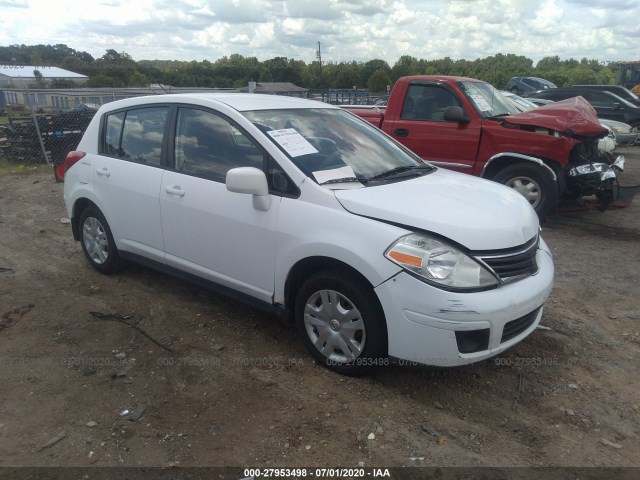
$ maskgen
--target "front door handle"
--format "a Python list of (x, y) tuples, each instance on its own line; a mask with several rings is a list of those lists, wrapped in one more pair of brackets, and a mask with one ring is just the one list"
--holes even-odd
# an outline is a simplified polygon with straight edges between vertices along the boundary
[(110, 175), (110, 171), (106, 168), (102, 167), (104, 168), (97, 169), (96, 172), (99, 175), (109, 177)]
[(393, 130), (393, 134), (396, 136), (401, 137), (407, 137), (409, 134), (409, 130), (404, 128), (398, 128)]
[(171, 187), (167, 186), (165, 189), (166, 192), (172, 195), (177, 195), (181, 197), (185, 196), (185, 191), (179, 186), (175, 186)]

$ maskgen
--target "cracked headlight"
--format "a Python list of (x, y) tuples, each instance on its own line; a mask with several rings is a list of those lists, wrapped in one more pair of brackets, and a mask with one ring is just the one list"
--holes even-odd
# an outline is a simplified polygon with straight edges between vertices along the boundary
[(475, 260), (451, 245), (426, 235), (414, 233), (401, 237), (385, 252), (385, 257), (392, 261), (404, 269), (427, 282), (446, 289), (486, 289), (496, 286), (499, 282), (492, 272)]

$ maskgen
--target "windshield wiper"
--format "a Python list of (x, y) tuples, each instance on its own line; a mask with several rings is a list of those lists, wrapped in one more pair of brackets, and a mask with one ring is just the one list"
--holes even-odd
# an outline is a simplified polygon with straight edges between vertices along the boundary
[(354, 177), (343, 177), (341, 178), (330, 179), (318, 184), (321, 185), (331, 184), (338, 183), (345, 183), (354, 182), (365, 183), (368, 181), (365, 179)]
[(375, 175), (367, 178), (369, 181), (392, 177), (407, 172), (413, 172), (417, 170), (433, 170), (435, 167), (425, 164), (423, 165), (400, 166), (392, 169)]
[(492, 120), (498, 120), (511, 115), (511, 113), (505, 112), (506, 113), (502, 113), (486, 117), (485, 118), (485, 119)]

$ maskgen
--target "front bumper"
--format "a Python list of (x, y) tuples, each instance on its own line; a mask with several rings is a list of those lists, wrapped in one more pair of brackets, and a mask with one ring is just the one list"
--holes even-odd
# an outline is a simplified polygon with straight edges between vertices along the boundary
[(577, 179), (582, 179), (594, 177), (594, 176), (603, 182), (607, 180), (616, 178), (616, 172), (624, 172), (625, 160), (624, 156), (620, 155), (616, 159), (612, 164), (602, 163), (593, 163), (585, 164), (574, 167), (569, 170), (569, 177)]
[[(541, 238), (536, 258), (539, 270), (536, 274), (525, 279), (487, 291), (470, 293), (454, 293), (445, 291), (427, 284), (404, 272), (397, 275), (378, 286), (375, 290), (382, 304), (388, 326), (388, 355), (403, 361), (440, 366), (455, 366), (476, 362), (496, 355), (524, 339), (537, 327), (542, 315), (542, 306), (552, 290), (554, 269), (549, 249)], [(468, 353), (462, 353), (465, 338), (486, 338), (486, 348)]]

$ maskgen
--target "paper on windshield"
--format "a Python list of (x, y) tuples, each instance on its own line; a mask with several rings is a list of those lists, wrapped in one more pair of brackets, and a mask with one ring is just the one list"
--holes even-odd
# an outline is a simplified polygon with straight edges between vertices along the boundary
[(313, 176), (319, 184), (332, 180), (346, 178), (351, 178), (355, 177), (355, 173), (350, 166), (346, 166), (342, 167), (328, 170), (323, 170), (312, 172)]
[(482, 95), (476, 94), (472, 94), (470, 95), (469, 95), (476, 105), (480, 111), (485, 111), (489, 112), (491, 111), (491, 107), (489, 104)]
[(312, 154), (319, 153), (317, 149), (293, 128), (286, 128), (288, 129), (271, 130), (266, 132), (292, 157), (296, 157), (308, 154)]

